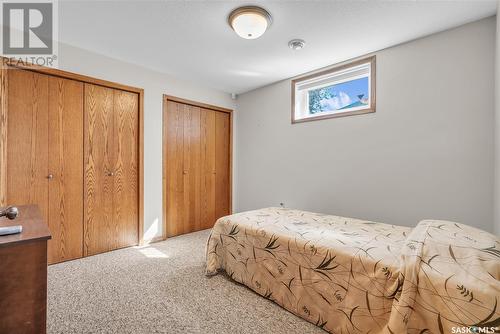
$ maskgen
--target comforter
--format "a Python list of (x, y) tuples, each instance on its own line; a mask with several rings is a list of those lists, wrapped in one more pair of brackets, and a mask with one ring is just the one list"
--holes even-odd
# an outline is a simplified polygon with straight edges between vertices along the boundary
[(492, 234), (453, 222), (426, 220), (411, 228), (322, 214), (279, 208), (269, 208), (223, 217), (216, 222), (207, 244), (207, 275), (213, 275), (223, 270), (234, 280), (245, 285), (293, 313), (332, 333), (463, 333), (470, 332), (493, 333), (500, 324), (498, 301), (500, 294), (500, 262), (499, 239)]

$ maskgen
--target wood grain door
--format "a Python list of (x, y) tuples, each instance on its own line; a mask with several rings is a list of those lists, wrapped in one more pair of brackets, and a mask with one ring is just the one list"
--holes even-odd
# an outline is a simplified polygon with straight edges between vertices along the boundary
[(113, 225), (115, 229), (115, 248), (120, 248), (138, 244), (138, 133), (138, 94), (118, 90), (114, 90), (113, 103), (114, 110), (113, 115), (113, 151), (114, 149), (111, 171), (113, 175)]
[(91, 255), (115, 249), (118, 245), (117, 227), (113, 219), (114, 180), (113, 176), (114, 160), (114, 120), (113, 113), (114, 93), (113, 89), (91, 84), (85, 84), (84, 91), (84, 197), (84, 252), (85, 256)]
[(142, 194), (142, 178), (139, 174), (142, 163), (142, 151), (139, 146), (142, 142), (142, 90), (61, 72), (30, 68), (26, 70), (8, 66), (1, 74), (3, 89), (1, 99), (4, 106), (0, 128), (5, 124), (2, 151), (0, 193), (2, 203), (16, 205), (35, 204), (39, 206), (42, 217), (48, 223), (53, 238), (49, 242), (48, 257), (49, 264), (137, 244), (139, 237), (140, 205), (139, 198)]
[(183, 193), (184, 199), (183, 214), (184, 220), (182, 223), (181, 233), (186, 233), (198, 230), (200, 229), (201, 211), (200, 190), (201, 192), (201, 168), (200, 164), (201, 152), (201, 139), (200, 108), (188, 105), (184, 105), (184, 135), (183, 158)]
[(48, 132), (48, 76), (24, 70), (10, 69), (8, 75), (8, 111), (7, 182), (7, 203), (14, 205), (37, 204), (45, 221), (48, 221)]
[(215, 116), (215, 218), (217, 219), (230, 214), (230, 114), (222, 112), (217, 112)]
[(184, 105), (170, 101), (169, 100), (164, 115), (164, 134), (167, 145), (164, 146), (165, 167), (165, 186), (166, 206), (167, 236), (175, 236), (183, 233), (184, 211), (184, 129)]
[(216, 220), (216, 186), (216, 151), (216, 116), (217, 112), (209, 109), (203, 109), (201, 115), (201, 192), (200, 196), (201, 206), (201, 229), (211, 228)]
[(230, 214), (230, 185), (230, 114), (188, 104), (166, 100), (164, 114), (164, 147), (165, 167), (164, 176), (166, 233), (167, 237), (178, 235), (212, 227), (217, 218)]
[(84, 158), (85, 162), (84, 203), (84, 255), (91, 255), (138, 244), (138, 224), (139, 220), (138, 211), (139, 186), (138, 163), (139, 98), (138, 94), (94, 85), (85, 84), (85, 99)]
[(83, 249), (83, 119), (83, 83), (77, 81), (54, 77), (49, 77), (49, 98), (48, 103), (49, 107), (48, 164), (49, 182), (48, 224), (53, 238), (48, 242), (48, 258), (49, 264), (82, 257)]

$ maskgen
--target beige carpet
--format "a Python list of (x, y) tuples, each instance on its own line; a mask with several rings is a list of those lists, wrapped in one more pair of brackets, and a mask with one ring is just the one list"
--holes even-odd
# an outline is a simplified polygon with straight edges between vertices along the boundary
[(207, 278), (204, 274), (205, 244), (210, 231), (208, 230), (174, 238), (142, 248), (135, 247), (50, 266), (48, 276), (48, 333), (248, 333), (326, 333), (315, 326), (297, 317), (245, 287), (237, 284), (222, 275)]

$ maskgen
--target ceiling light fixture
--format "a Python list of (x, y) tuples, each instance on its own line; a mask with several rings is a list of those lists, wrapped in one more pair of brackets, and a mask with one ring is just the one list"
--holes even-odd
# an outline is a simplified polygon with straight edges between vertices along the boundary
[(290, 41), (289, 40), (288, 47), (294, 50), (300, 50), (304, 48), (305, 46), (305, 41), (301, 39), (294, 39)]
[(272, 17), (265, 9), (255, 6), (245, 6), (234, 9), (228, 16), (228, 23), (236, 33), (236, 34), (245, 39), (255, 39), (263, 35), (272, 22)]

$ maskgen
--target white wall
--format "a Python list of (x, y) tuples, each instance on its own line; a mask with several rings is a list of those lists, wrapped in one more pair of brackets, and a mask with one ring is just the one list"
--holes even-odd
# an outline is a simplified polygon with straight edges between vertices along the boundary
[(377, 113), (290, 125), (290, 79), (242, 95), (237, 99), (238, 119), (236, 126), (235, 175), (235, 210), (239, 211), (277, 205), (284, 201), (285, 206), (396, 224), (412, 226), (422, 219), (429, 218), (454, 220), (489, 230), (493, 227), (494, 74), (495, 18), (489, 18), (471, 24), (377, 52)]
[(148, 240), (161, 235), (162, 231), (162, 93), (229, 108), (234, 108), (233, 102), (229, 94), (211, 89), (202, 86), (176, 79), (142, 67), (120, 61), (67, 45), (63, 44), (59, 46), (59, 68), (65, 70), (137, 87), (144, 88), (144, 167), (145, 171), (144, 178), (144, 225), (145, 239)]
[(495, 93), (495, 185), (494, 208), (495, 212), (494, 221), (494, 230), (497, 235), (500, 235), (500, 21), (498, 18), (500, 11), (500, 0), (499, 0), (497, 7), (497, 15), (496, 38), (496, 48)]

